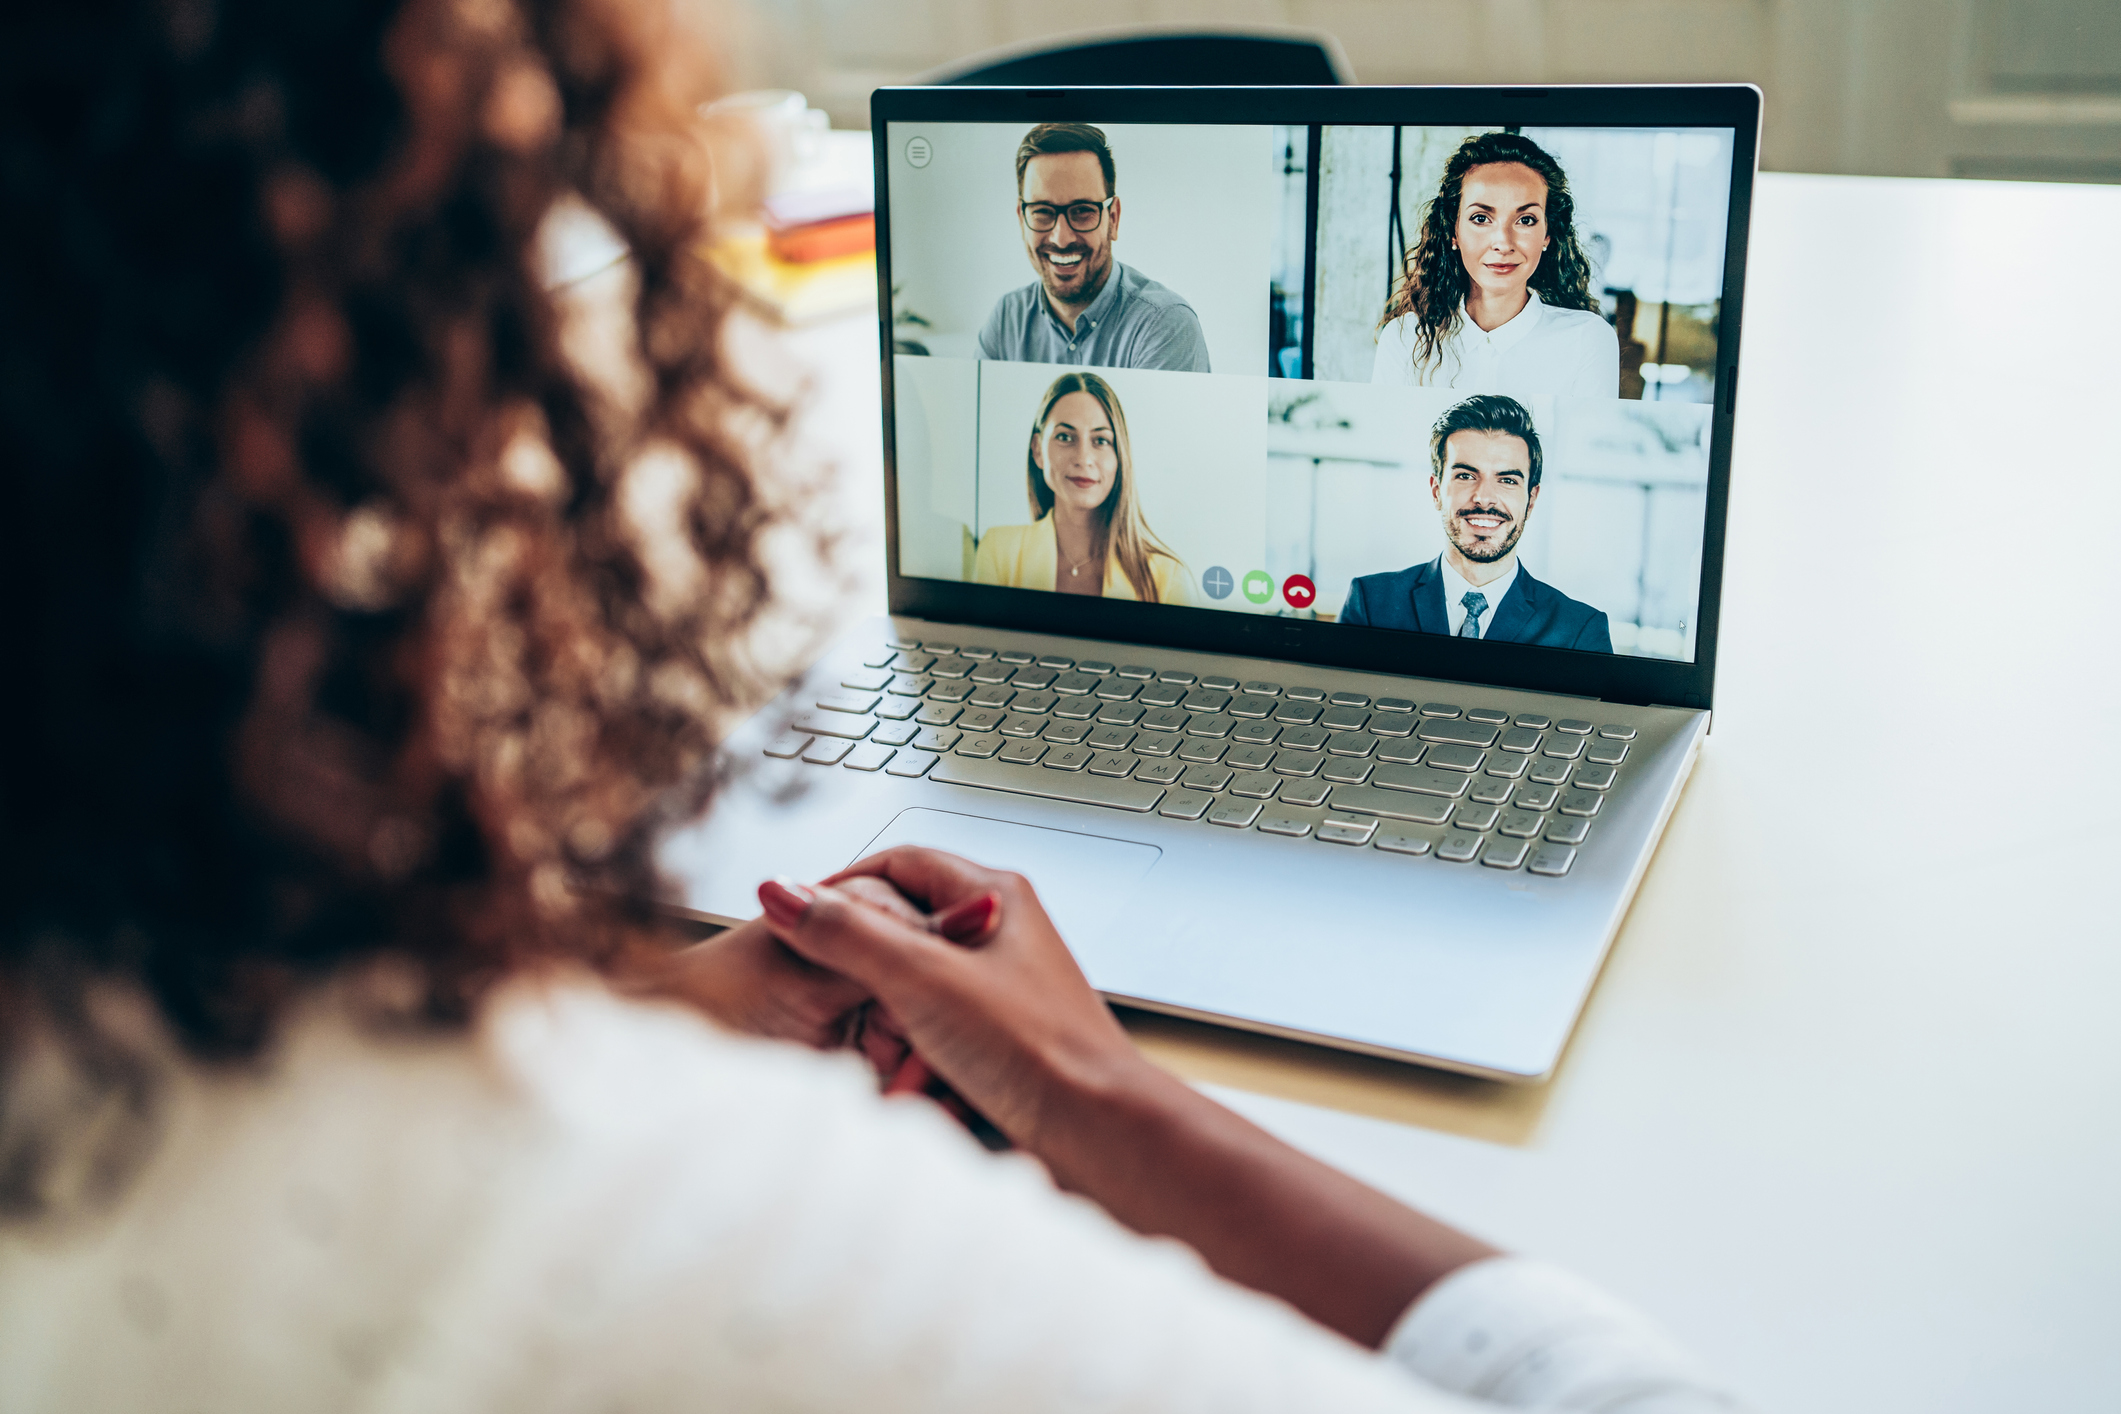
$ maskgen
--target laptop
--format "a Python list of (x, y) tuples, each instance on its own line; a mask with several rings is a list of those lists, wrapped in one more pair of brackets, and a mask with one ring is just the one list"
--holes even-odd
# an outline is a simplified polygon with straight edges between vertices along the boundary
[(896, 843), (937, 846), (1031, 878), (1092, 982), (1116, 1003), (1496, 1079), (1533, 1082), (1551, 1074), (1710, 728), (1747, 225), (1760, 102), (1749, 85), (1616, 88), (884, 89), (873, 97), (889, 611), (838, 641), (797, 688), (730, 737), (728, 787), (664, 855), (690, 915), (721, 922), (751, 917), (762, 877), (819, 877)]

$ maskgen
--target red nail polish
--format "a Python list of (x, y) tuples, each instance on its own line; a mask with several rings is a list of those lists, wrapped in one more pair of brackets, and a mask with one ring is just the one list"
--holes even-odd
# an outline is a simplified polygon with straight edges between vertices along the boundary
[(792, 880), (776, 879), (760, 884), (757, 895), (768, 919), (778, 926), (791, 927), (799, 923), (814, 899), (814, 893), (806, 886)]
[(955, 942), (964, 942), (978, 937), (988, 929), (998, 912), (999, 900), (997, 895), (991, 892), (957, 904), (935, 919), (934, 928), (938, 934)]

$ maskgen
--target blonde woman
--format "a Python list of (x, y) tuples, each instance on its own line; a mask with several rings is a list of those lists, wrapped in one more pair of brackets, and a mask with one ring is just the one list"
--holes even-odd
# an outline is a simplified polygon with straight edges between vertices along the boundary
[(1190, 572), (1150, 531), (1141, 515), (1125, 418), (1114, 389), (1096, 374), (1071, 371), (1048, 388), (1028, 439), (1027, 476), (1032, 524), (992, 527), (979, 542), (973, 577), (976, 583), (1183, 605), (1193, 603)]

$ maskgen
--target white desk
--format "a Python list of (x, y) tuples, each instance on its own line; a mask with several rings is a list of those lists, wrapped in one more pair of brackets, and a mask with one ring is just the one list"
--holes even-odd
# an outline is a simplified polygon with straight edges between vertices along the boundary
[[(1715, 729), (1555, 1081), (1515, 1091), (1147, 1017), (1134, 1026), (1146, 1047), (1274, 1130), (1366, 1180), (1506, 1244), (1565, 1262), (1662, 1316), (1688, 1344), (1777, 1414), (2111, 1411), (2121, 1407), (2121, 734), (2121, 312), (2113, 266), (2121, 189), (1763, 175), (1754, 217)], [(821, 371), (873, 591), (859, 609), (882, 611), (873, 323), (853, 321), (802, 338)]]

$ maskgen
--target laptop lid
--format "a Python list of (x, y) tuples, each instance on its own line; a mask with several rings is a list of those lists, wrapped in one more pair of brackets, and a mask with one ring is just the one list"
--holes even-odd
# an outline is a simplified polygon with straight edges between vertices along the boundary
[(1748, 85), (1613, 88), (883, 89), (873, 95), (890, 601), (893, 613), (1647, 703), (1711, 705), (1758, 92)]

